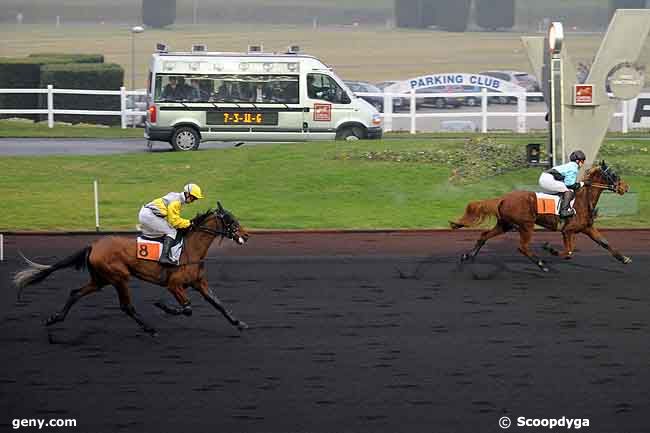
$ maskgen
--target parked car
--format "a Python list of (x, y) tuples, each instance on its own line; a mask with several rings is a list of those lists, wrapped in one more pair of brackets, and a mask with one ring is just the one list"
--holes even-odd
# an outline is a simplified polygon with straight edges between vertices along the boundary
[[(344, 82), (353, 93), (384, 93), (379, 88), (372, 84), (367, 82), (357, 81), (348, 81), (344, 80)], [(383, 96), (356, 95), (373, 105), (379, 112), (383, 112), (384, 100)]]
[[(482, 102), (482, 96), (478, 95), (471, 95), (463, 98), (463, 104), (467, 106), (480, 106)], [(488, 96), (487, 104), (503, 104), (508, 103), (508, 97), (504, 96)], [(468, 93), (481, 93), (483, 88), (479, 86), (464, 85), (460, 87), (462, 87), (462, 91)], [(498, 91), (491, 89), (486, 90), (491, 94), (498, 93)]]
[[(409, 98), (401, 97), (393, 97), (393, 107), (394, 111), (404, 110), (408, 110), (410, 106)], [(386, 92), (388, 88), (397, 84), (401, 82), (394, 80), (385, 81), (375, 84), (382, 92)]]
[[(527, 92), (542, 92), (539, 84), (534, 76), (526, 72), (518, 71), (487, 71), (485, 72), (480, 72), (480, 74), (494, 77), (504, 81), (510, 82), (526, 89)], [(517, 104), (517, 98), (512, 96), (507, 97), (503, 96), (495, 100), (498, 103), (508, 103)], [(531, 96), (526, 99), (528, 100), (533, 101), (543, 101), (543, 96)]]
[[(427, 97), (417, 98), (416, 107), (427, 106), (432, 106), (436, 108), (456, 108), (464, 105), (464, 97), (455, 97), (441, 96), (439, 97)], [(462, 86), (452, 85), (445, 86), (437, 86), (417, 89), (415, 93), (462, 93), (463, 91)]]
[[(147, 104), (147, 95), (126, 95), (126, 109), (136, 111), (146, 112), (148, 107)], [(145, 115), (131, 116), (127, 116), (127, 124), (134, 127), (137, 126), (144, 126), (146, 119), (146, 113)], [(137, 89), (140, 91), (146, 92), (146, 89)]]

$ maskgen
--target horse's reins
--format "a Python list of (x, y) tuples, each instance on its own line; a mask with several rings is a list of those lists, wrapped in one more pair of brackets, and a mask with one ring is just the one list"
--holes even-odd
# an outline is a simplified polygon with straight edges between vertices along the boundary
[(597, 183), (593, 183), (590, 185), (589, 186), (602, 189), (613, 189), (614, 187), (610, 185)]

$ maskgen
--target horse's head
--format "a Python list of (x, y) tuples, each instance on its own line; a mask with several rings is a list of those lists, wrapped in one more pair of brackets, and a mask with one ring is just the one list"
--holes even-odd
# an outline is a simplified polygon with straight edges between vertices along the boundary
[(217, 201), (217, 207), (214, 211), (215, 216), (221, 222), (223, 235), (224, 236), (234, 241), (238, 244), (241, 245), (247, 242), (249, 235), (245, 229), (241, 226), (235, 216), (222, 207), (221, 203)]
[(196, 216), (191, 222), (190, 231), (203, 232), (209, 233), (215, 236), (220, 236), (228, 238), (241, 245), (248, 241), (249, 234), (241, 226), (235, 216), (222, 207), (221, 203), (217, 201), (217, 208), (213, 210), (212, 209), (203, 214)]
[(602, 160), (599, 165), (591, 168), (586, 174), (588, 180), (593, 184), (599, 184), (605, 187), (609, 190), (622, 195), (629, 191), (629, 185), (621, 179), (619, 175), (617, 174)]

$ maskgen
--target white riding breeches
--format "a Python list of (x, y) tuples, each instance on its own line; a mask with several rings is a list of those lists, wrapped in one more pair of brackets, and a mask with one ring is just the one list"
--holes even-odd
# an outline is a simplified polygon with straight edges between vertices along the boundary
[(539, 181), (539, 185), (545, 192), (554, 193), (563, 193), (569, 190), (567, 186), (561, 181), (555, 179), (552, 174), (545, 172), (540, 175)]
[(143, 235), (155, 238), (155, 237), (168, 236), (175, 240), (177, 234), (177, 230), (170, 226), (164, 218), (156, 216), (150, 208), (142, 207), (139, 213), (139, 221)]

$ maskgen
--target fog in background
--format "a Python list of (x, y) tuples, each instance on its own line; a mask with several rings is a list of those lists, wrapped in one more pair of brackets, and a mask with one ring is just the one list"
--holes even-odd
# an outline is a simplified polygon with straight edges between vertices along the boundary
[[(177, 0), (176, 24), (192, 24), (196, 16), (199, 24), (214, 24), (235, 22), (276, 24), (311, 25), (316, 21), (320, 25), (390, 25), (394, 15), (394, 2), (390, 0), (241, 0), (235, 2), (224, 0)], [(137, 24), (141, 22), (141, 0), (0, 0), (0, 23), (15, 23), (20, 13), (24, 24), (54, 24), (58, 15), (62, 22), (73, 23)], [(602, 30), (606, 27), (608, 16), (608, 0), (517, 0), (515, 31), (535, 31), (541, 28), (544, 18), (563, 21), (565, 25), (574, 30), (595, 31)]]

